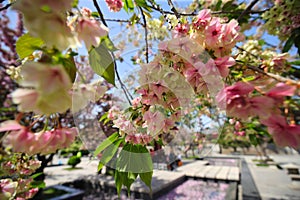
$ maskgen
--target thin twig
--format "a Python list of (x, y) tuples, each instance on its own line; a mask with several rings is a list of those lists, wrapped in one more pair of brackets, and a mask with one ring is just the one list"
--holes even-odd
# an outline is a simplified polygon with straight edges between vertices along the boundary
[(0, 8), (0, 12), (9, 8), (13, 3), (9, 3), (4, 6)]
[(235, 47), (240, 50), (245, 52), (250, 55), (260, 60), (261, 60), (261, 57), (252, 53), (248, 51), (243, 48), (236, 45)]
[(253, 7), (259, 0), (253, 0), (247, 7), (239, 16), (237, 19), (237, 21), (240, 21)]
[[(277, 81), (282, 82), (286, 82), (284, 83), (289, 82), (287, 83), (291, 84), (295, 85), (299, 87), (300, 86), (300, 82), (278, 75), (272, 73), (266, 72), (263, 70), (255, 66), (247, 64), (245, 64), (246, 67), (252, 70), (260, 73), (271, 78), (272, 78)], [(236, 62), (240, 62), (244, 63), (244, 62), (236, 60), (238, 61)]]
[(149, 52), (148, 37), (148, 31), (146, 18), (144, 12), (143, 14), (143, 10), (140, 6), (139, 8), (143, 19), (144, 24), (145, 24), (144, 28), (145, 34), (145, 41), (146, 45), (145, 49), (146, 53), (145, 51), (146, 62), (149, 63)]
[[(253, 10), (249, 10), (245, 12), (245, 11), (213, 11), (211, 13), (212, 15), (229, 14), (241, 14), (244, 12), (246, 13), (244, 14), (261, 14), (265, 12), (270, 9), (265, 9), (267, 10), (257, 11)], [(177, 15), (173, 12), (175, 11), (167, 11), (162, 9), (157, 5), (151, 4), (153, 5), (149, 5), (149, 7), (161, 13), (166, 14)], [(176, 13), (180, 16), (196, 16), (199, 14), (194, 12), (192, 13), (182, 13), (178, 12)]]
[[(114, 22), (127, 23), (132, 24), (132, 21), (124, 19), (109, 19), (105, 18), (106, 23), (107, 21), (110, 22)], [(144, 27), (146, 25), (142, 23), (143, 22), (138, 21), (136, 22), (134, 22)]]
[(107, 24), (105, 20), (102, 12), (98, 3), (97, 4), (97, 0), (93, 0), (94, 5), (97, 10), (97, 11), (99, 14), (101, 20), (104, 25), (107, 26)]
[(168, 3), (171, 8), (171, 11), (173, 11), (177, 19), (181, 18), (180, 17), (180, 15), (174, 5), (172, 1), (173, 0), (168, 0)]

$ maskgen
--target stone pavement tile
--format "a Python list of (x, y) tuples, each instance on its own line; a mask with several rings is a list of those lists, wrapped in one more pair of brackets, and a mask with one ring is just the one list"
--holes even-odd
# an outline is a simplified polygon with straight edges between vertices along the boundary
[[(250, 156), (246, 156), (244, 157), (251, 172), (252, 176), (260, 195), (263, 200), (275, 199), (300, 200), (300, 189), (297, 189), (297, 187), (292, 188), (292, 182), (286, 171), (277, 168), (263, 167), (256, 166), (252, 160), (256, 157)], [(273, 160), (277, 163), (291, 162), (295, 163), (299, 163), (300, 156), (292, 156), (290, 157), (286, 155), (281, 155), (283, 156), (276, 155)]]

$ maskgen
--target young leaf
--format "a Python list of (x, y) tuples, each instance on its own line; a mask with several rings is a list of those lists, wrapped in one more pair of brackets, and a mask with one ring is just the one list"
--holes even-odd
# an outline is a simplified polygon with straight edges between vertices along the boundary
[(150, 12), (152, 12), (152, 10), (147, 4), (146, 0), (135, 0), (136, 5), (141, 7), (145, 9)]
[(132, 0), (123, 0), (124, 4), (123, 9), (124, 7), (124, 9), (128, 14), (128, 12), (132, 12), (134, 9), (134, 5)]
[(114, 69), (115, 65), (112, 57), (109, 51), (105, 46), (105, 45), (101, 43), (98, 47), (92, 48), (89, 53), (89, 60), (91, 67), (94, 71), (97, 74), (101, 76), (107, 81), (112, 84), (115, 85), (115, 73)]
[(149, 171), (151, 172), (139, 173), (139, 175), (140, 177), (143, 182), (149, 187), (151, 193), (152, 189), (151, 184), (152, 181), (153, 171)]
[(33, 37), (28, 33), (26, 33), (19, 38), (16, 43), (16, 51), (19, 56), (20, 59), (24, 59), (26, 57), (30, 56), (37, 48), (42, 46), (44, 43), (44, 41), (39, 38)]
[(98, 170), (98, 173), (103, 167), (105, 165), (101, 162), (99, 162), (97, 170)]
[(294, 35), (291, 35), (286, 42), (283, 48), (282, 52), (288, 52), (290, 50), (294, 43)]
[(110, 145), (104, 150), (102, 155), (101, 158), (100, 162), (104, 164), (106, 164), (111, 161), (112, 157), (113, 158), (117, 151), (120, 145), (123, 141), (122, 139), (119, 139)]
[(116, 169), (120, 171), (129, 172), (141, 173), (148, 172), (153, 170), (153, 165), (150, 153), (146, 147), (141, 145), (135, 145), (127, 143), (123, 147), (122, 151), (120, 152), (119, 157), (117, 161), (117, 164)]
[(132, 184), (136, 179), (138, 175), (137, 173), (127, 172), (121, 172), (117, 170), (115, 172), (115, 180), (118, 194), (119, 196), (121, 191), (122, 185), (127, 186), (128, 196), (130, 196), (130, 188)]
[(105, 36), (101, 38), (101, 44), (102, 44), (111, 52), (117, 51), (118, 50), (114, 45), (110, 38), (107, 36)]
[(65, 58), (62, 60), (61, 60), (65, 70), (68, 74), (72, 82), (74, 82), (75, 81), (77, 69), (76, 66), (74, 59), (74, 57), (73, 56), (69, 56), (69, 58)]
[(119, 138), (119, 136), (118, 132), (116, 132), (114, 133), (102, 142), (96, 149), (94, 153), (94, 156), (96, 156), (105, 149)]
[(120, 193), (122, 188), (123, 182), (123, 177), (121, 173), (122, 172), (120, 172), (117, 170), (115, 170), (114, 179), (115, 179), (115, 183), (118, 195), (120, 198)]
[(289, 64), (293, 65), (300, 66), (300, 60), (296, 60), (296, 61), (289, 62)]
[(103, 121), (107, 119), (108, 113), (107, 112), (103, 114), (99, 120), (99, 122)]

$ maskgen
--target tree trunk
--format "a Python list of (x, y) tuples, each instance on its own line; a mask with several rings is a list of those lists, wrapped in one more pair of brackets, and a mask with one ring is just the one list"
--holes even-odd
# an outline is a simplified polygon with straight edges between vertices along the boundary
[(44, 181), (45, 179), (45, 177), (44, 170), (48, 163), (51, 162), (55, 154), (50, 154), (48, 157), (48, 158), (44, 155), (42, 155), (38, 154), (37, 157), (40, 162), (41, 160), (41, 166), (37, 169), (35, 173), (42, 173), (42, 174), (34, 179), (34, 180), (39, 181)]

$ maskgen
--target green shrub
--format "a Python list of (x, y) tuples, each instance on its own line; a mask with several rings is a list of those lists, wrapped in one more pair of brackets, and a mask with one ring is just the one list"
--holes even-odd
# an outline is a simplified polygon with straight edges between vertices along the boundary
[(72, 168), (76, 168), (74, 167), (81, 162), (81, 161), (80, 157), (75, 156), (71, 156), (69, 159), (67, 164), (72, 166)]

